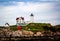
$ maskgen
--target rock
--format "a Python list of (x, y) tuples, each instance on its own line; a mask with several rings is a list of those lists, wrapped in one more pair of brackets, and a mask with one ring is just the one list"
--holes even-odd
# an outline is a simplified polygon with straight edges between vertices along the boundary
[(33, 36), (34, 33), (31, 31), (26, 31), (24, 30), (22, 31), (23, 35), (32, 36)]
[(41, 32), (37, 32), (36, 35), (37, 36), (41, 36), (42, 33)]

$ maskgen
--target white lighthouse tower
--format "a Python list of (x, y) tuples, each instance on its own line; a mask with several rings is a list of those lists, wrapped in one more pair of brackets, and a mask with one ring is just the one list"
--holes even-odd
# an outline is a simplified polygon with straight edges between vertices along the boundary
[(30, 18), (30, 22), (33, 23), (34, 21), (34, 17), (33, 13), (31, 13)]

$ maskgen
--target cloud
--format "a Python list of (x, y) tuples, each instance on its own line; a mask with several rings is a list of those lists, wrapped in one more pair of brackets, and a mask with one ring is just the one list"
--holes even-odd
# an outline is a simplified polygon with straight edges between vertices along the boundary
[[(51, 23), (52, 23), (52, 21), (54, 21), (53, 23), (55, 24), (55, 22), (58, 24), (60, 23), (59, 20), (58, 21), (54, 21), (55, 18), (59, 18), (60, 16), (59, 16), (60, 14), (56, 12), (54, 12), (54, 10), (52, 10), (54, 8), (54, 4), (53, 3), (40, 3), (40, 2), (36, 2), (36, 3), (35, 2), (15, 2), (16, 4), (15, 5), (11, 5), (9, 6), (7, 5), (7, 6), (0, 6), (1, 9), (0, 9), (0, 13), (1, 14), (0, 17), (1, 19), (0, 20), (1, 22), (0, 25), (4, 25), (5, 22), (9, 22), (11, 25), (16, 23), (16, 20), (15, 21), (16, 17), (24, 16), (25, 17), (25, 21), (29, 21), (30, 20), (30, 14), (33, 13), (35, 17), (34, 17), (35, 18), (35, 21), (39, 20), (41, 22), (41, 20), (44, 20), (44, 22), (48, 22), (48, 21)], [(45, 20), (47, 20), (45, 21)], [(50, 20), (50, 21), (49, 21)], [(43, 22), (43, 21), (42, 22)]]

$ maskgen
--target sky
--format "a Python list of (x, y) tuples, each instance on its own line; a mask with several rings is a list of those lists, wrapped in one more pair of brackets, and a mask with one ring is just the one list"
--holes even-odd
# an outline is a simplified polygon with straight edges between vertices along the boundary
[(2, 26), (7, 22), (11, 25), (15, 25), (16, 23), (16, 18), (22, 16), (25, 18), (25, 21), (30, 21), (30, 14), (33, 13), (34, 15), (34, 22), (43, 23), (51, 23), (51, 25), (59, 25), (60, 23), (60, 0), (0, 0), (0, 26)]

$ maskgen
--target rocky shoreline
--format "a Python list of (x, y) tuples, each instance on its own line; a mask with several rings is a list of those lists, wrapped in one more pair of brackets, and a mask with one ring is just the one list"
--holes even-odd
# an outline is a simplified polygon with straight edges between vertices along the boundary
[(0, 40), (3, 41), (1, 40), (10, 41), (21, 41), (23, 40), (26, 41), (24, 40), (28, 41), (32, 41), (30, 40), (37, 41), (56, 41), (60, 40), (60, 36), (34, 36), (32, 37), (0, 37)]
[(8, 29), (2, 28), (4, 29), (0, 29), (0, 40), (3, 41), (1, 40), (6, 41), (4, 40), (8, 41), (12, 40), (10, 41), (19, 41), (24, 40), (29, 41), (33, 40), (34, 41), (46, 41), (44, 40), (51, 41), (49, 40), (53, 41), (57, 41), (60, 40), (60, 32), (55, 32), (47, 31), (45, 32), (41, 31), (35, 32), (23, 30), (12, 31), (9, 29)]

